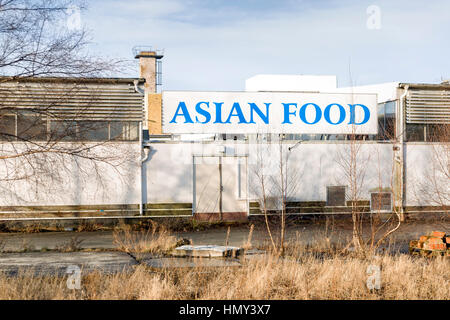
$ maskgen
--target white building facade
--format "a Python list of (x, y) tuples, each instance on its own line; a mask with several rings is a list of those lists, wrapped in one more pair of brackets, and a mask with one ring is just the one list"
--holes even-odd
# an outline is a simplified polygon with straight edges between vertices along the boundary
[(271, 214), (277, 214), (284, 204), (287, 213), (293, 215), (348, 214), (356, 207), (362, 212), (399, 210), (406, 214), (420, 212), (447, 212), (450, 204), (449, 161), (450, 85), (393, 83), (337, 89), (335, 76), (304, 76), (260, 75), (246, 80), (246, 90), (241, 92), (156, 92), (157, 61), (163, 57), (152, 52), (142, 52), (137, 56), (141, 62), (141, 75), (135, 79), (29, 79), (22, 81), (3, 81), (0, 85), (2, 99), (0, 125), (1, 140), (0, 219), (95, 217), (183, 216), (204, 220), (239, 220), (260, 214), (264, 200)]

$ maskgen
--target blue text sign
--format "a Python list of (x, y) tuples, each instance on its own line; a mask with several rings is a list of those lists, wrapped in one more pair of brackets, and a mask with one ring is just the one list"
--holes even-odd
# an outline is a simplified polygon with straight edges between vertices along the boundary
[(377, 134), (377, 94), (313, 93), (255, 92), (202, 92), (180, 91), (166, 91), (162, 93), (163, 122), (162, 127), (164, 133), (215, 133), (226, 134), (279, 133), (330, 134)]

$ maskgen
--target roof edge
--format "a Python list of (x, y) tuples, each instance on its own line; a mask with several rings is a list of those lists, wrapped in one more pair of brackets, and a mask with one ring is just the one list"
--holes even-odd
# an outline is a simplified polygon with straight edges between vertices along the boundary
[(137, 80), (141, 83), (145, 82), (145, 78), (103, 78), (99, 77), (97, 78), (91, 77), (93, 78), (71, 77), (22, 77), (4, 76), (0, 76), (0, 83), (11, 82), (29, 82), (40, 83), (38, 82), (47, 83), (52, 83), (50, 82), (59, 83), (106, 83), (110, 84), (127, 83), (134, 83), (135, 80)]
[(407, 85), (410, 89), (412, 88), (425, 89), (429, 88), (430, 89), (450, 89), (450, 83), (448, 84), (444, 83), (438, 84), (418, 83), (399, 83), (399, 85), (397, 85), (401, 88), (405, 88)]

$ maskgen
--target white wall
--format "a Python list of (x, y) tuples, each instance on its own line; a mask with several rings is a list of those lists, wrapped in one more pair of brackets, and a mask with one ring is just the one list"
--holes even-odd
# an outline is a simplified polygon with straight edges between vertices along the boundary
[[(303, 143), (291, 150), (288, 159), (288, 166), (289, 176), (298, 181), (295, 190), (287, 195), (299, 201), (326, 201), (326, 187), (339, 185), (346, 186), (350, 186), (348, 178), (349, 169), (348, 165), (351, 153), (349, 143)], [(392, 146), (384, 144), (364, 143), (357, 152), (357, 159), (359, 164), (357, 167), (357, 177), (361, 181), (358, 198), (366, 200), (370, 199), (369, 190), (379, 187), (387, 188), (391, 188), (392, 156)], [(275, 147), (270, 153), (276, 158), (279, 154), (279, 148)], [(275, 175), (279, 173), (278, 161), (272, 170)], [(288, 155), (287, 147), (293, 144), (286, 144), (284, 154)], [(295, 185), (294, 181), (290, 182)]]
[[(213, 143), (204, 144), (180, 143), (173, 143), (159, 144), (155, 143), (151, 145), (152, 150), (149, 159), (146, 164), (147, 188), (147, 202), (192, 202), (193, 178), (192, 154), (218, 155), (218, 145)], [(349, 143), (310, 143), (306, 142), (292, 149), (288, 157), (288, 164), (289, 176), (298, 178), (297, 190), (289, 195), (296, 200), (303, 201), (326, 201), (326, 185), (348, 185), (348, 181), (342, 168), (350, 156)], [(369, 200), (369, 190), (378, 187), (391, 187), (392, 160), (392, 144), (363, 143), (359, 153), (361, 173), (364, 177), (361, 187), (361, 198)], [(260, 145), (252, 145), (226, 142), (219, 145), (226, 145), (228, 152), (239, 154), (248, 154), (249, 187), (250, 198), (258, 198), (258, 180), (256, 174), (259, 170), (258, 159), (262, 157), (267, 175), (279, 176), (278, 166), (279, 152), (279, 144), (274, 144), (269, 147)], [(288, 153), (287, 148), (293, 145), (293, 143), (283, 143), (284, 158)]]
[[(85, 158), (49, 153), (44, 153), (4, 160), (0, 161), (0, 206), (61, 205), (90, 205), (113, 204), (138, 204), (140, 197), (140, 188), (138, 160), (140, 156), (140, 150), (139, 143), (111, 143), (101, 146), (96, 146), (85, 155), (94, 157), (97, 161)], [(26, 148), (18, 142), (13, 145), (7, 144), (1, 144), (2, 154), (7, 154), (12, 147), (17, 148), (9, 154), (18, 153)], [(64, 148), (63, 143), (59, 147)]]
[(406, 206), (435, 205), (450, 205), (450, 182), (448, 178), (449, 170), (448, 156), (449, 152), (449, 146), (436, 143), (407, 143), (405, 152), (406, 164), (405, 168), (406, 174)]
[[(138, 204), (140, 197), (139, 160), (140, 152), (138, 143), (115, 143), (95, 148), (95, 153), (104, 157), (106, 162), (96, 162), (86, 159), (48, 155), (39, 155), (34, 161), (32, 166), (22, 158), (1, 160), (0, 171), (0, 206), (31, 205), (87, 205), (110, 204)], [(226, 151), (230, 154), (248, 155), (249, 191), (251, 198), (258, 198), (257, 160), (262, 156), (266, 173), (278, 176), (279, 143), (275, 143), (270, 147), (229, 142), (219, 143), (152, 143), (149, 158), (144, 167), (144, 202), (193, 202), (193, 155), (218, 155), (222, 145), (226, 146)], [(342, 167), (349, 158), (349, 143), (340, 142), (304, 142), (288, 152), (287, 148), (295, 143), (283, 143), (284, 156), (288, 156), (288, 164), (289, 176), (298, 180), (297, 189), (289, 196), (300, 201), (326, 201), (326, 185), (349, 185)], [(441, 200), (436, 195), (436, 185), (441, 194), (449, 196), (450, 191), (449, 181), (439, 170), (439, 155), (445, 155), (440, 144), (409, 143), (406, 147), (406, 205), (438, 205)], [(364, 168), (361, 199), (369, 199), (369, 191), (380, 186), (387, 188), (391, 187), (392, 161), (392, 144), (382, 143), (363, 143), (359, 153), (360, 169)], [(5, 152), (6, 145), (0, 145)]]
[(382, 103), (388, 101), (397, 100), (397, 90), (399, 82), (390, 82), (386, 83), (383, 83), (371, 85), (358, 86), (350, 87), (337, 88), (334, 92), (345, 93), (376, 93), (377, 97), (378, 103)]
[(245, 91), (280, 91), (284, 92), (293, 91), (310, 91), (333, 92), (336, 88), (337, 81), (335, 75), (256, 75), (246, 80), (245, 85)]
[(276, 91), (287, 92), (292, 91), (296, 92), (307, 91), (313, 91), (327, 93), (347, 93), (351, 94), (376, 93), (378, 96), (378, 103), (381, 103), (397, 99), (397, 89), (399, 82), (391, 82), (360, 86), (346, 87), (337, 88), (337, 78), (333, 75), (272, 75), (257, 75), (247, 79), (245, 83), (245, 91)]

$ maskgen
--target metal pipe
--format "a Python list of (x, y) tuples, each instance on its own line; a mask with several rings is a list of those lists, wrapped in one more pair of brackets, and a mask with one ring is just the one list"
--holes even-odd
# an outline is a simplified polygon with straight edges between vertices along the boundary
[(401, 204), (400, 215), (402, 220), (404, 219), (403, 215), (404, 215), (403, 209), (405, 204), (405, 183), (404, 164), (405, 166), (404, 159), (404, 145), (405, 123), (404, 110), (405, 106), (404, 101), (408, 93), (409, 85), (404, 86), (404, 93), (401, 95), (399, 103), (399, 112), (397, 115), (399, 127), (399, 132), (397, 132), (397, 139), (399, 143), (400, 150), (399, 154), (401, 158), (399, 162), (400, 166), (401, 187), (400, 188), (401, 195), (400, 196)]
[(147, 160), (149, 156), (150, 147), (147, 148), (143, 148), (144, 150), (144, 156), (140, 161), (140, 180), (141, 178), (140, 188), (141, 192), (140, 193), (140, 203), (139, 208), (140, 212), (139, 212), (142, 217), (143, 213), (143, 195), (144, 197), (143, 190), (143, 166), (144, 164)]
[(135, 80), (133, 81), (134, 85), (135, 91), (141, 94), (142, 95), (146, 94), (145, 93), (145, 90), (139, 87), (138, 88), (139, 80)]
[[(141, 121), (139, 125), (140, 139), (141, 156), (140, 161), (140, 193), (139, 212), (140, 216), (143, 216), (143, 166), (146, 160), (148, 159), (149, 155), (150, 148), (149, 146), (145, 147), (143, 141), (143, 136), (142, 123)], [(142, 154), (144, 154), (143, 158)]]
[(290, 151), (296, 147), (304, 141), (302, 140), (300, 140), (296, 142), (293, 146), (289, 147), (288, 146), (288, 151)]
[[(140, 152), (141, 156), (139, 166), (140, 164), (140, 192), (139, 211), (139, 215), (143, 217), (143, 166), (144, 162), (148, 159), (149, 153), (149, 146), (148, 148), (144, 147), (143, 140), (143, 125), (142, 120), (139, 124), (139, 136)], [(143, 89), (138, 86), (139, 82), (139, 80), (134, 80), (133, 82), (135, 91), (143, 96), (145, 96), (145, 89)], [(143, 152), (144, 153), (144, 157), (142, 157)], [(147, 117), (144, 117), (144, 122), (146, 118)]]

